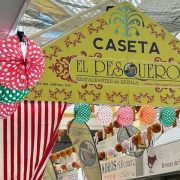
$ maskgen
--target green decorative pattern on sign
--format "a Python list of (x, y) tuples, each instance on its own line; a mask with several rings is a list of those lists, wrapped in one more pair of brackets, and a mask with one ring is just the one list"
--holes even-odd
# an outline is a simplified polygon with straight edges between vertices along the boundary
[(129, 37), (131, 37), (134, 33), (134, 35), (139, 36), (140, 34), (138, 27), (140, 26), (144, 27), (144, 22), (142, 17), (136, 11), (136, 10), (126, 5), (124, 5), (116, 10), (116, 11), (112, 13), (109, 20), (109, 24), (117, 24), (116, 29), (115, 27), (114, 33), (117, 34), (119, 33), (119, 29), (121, 29), (121, 27), (124, 31), (123, 35)]

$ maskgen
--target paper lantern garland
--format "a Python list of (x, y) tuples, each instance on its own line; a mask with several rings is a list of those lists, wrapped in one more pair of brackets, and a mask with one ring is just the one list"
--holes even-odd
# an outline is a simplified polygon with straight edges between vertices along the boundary
[(4, 86), (0, 86), (0, 102), (5, 103), (13, 103), (21, 100), (29, 93), (29, 89), (21, 90), (13, 90), (9, 88), (5, 88)]
[(152, 107), (154, 106), (148, 105), (144, 105), (140, 108), (139, 113), (139, 118), (140, 122), (144, 125), (149, 125), (153, 124), (153, 123), (155, 120), (156, 116), (156, 112), (154, 108)]
[(132, 122), (134, 119), (134, 112), (132, 108), (130, 107), (120, 107), (118, 111), (117, 119), (120, 125), (125, 126), (129, 126)]
[(159, 119), (160, 123), (166, 127), (172, 126), (174, 122), (176, 119), (176, 112), (174, 108), (170, 107), (165, 107), (161, 109)]
[(89, 105), (84, 103), (78, 103), (80, 104), (76, 104), (74, 107), (74, 120), (79, 123), (85, 123), (90, 119), (91, 115), (91, 110)]
[(104, 126), (105, 126), (112, 122), (113, 117), (113, 113), (111, 107), (109, 106), (104, 105), (100, 105), (99, 108), (99, 109), (96, 115), (97, 120), (99, 123), (100, 124)]

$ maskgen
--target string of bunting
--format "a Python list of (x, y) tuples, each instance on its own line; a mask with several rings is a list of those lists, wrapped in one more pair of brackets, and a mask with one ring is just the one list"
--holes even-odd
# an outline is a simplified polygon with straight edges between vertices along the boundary
[[(140, 133), (138, 133), (130, 138), (129, 140), (125, 140), (121, 143), (123, 144), (116, 144), (114, 148), (112, 148), (112, 147), (106, 150), (107, 151), (98, 152), (98, 156), (100, 160), (102, 160), (106, 158), (106, 155), (109, 155), (114, 156), (115, 154), (115, 149), (117, 153), (118, 152), (125, 153), (127, 150), (128, 152), (130, 148), (133, 148), (138, 149), (138, 146), (140, 146), (145, 143), (146, 139), (147, 141), (147, 148), (148, 146), (152, 140), (153, 136), (153, 133), (160, 133), (161, 131), (161, 125), (159, 123), (155, 123), (142, 132)], [(98, 131), (98, 132), (102, 132), (100, 131), (102, 130)], [(100, 133), (96, 133), (98, 134)]]
[[(130, 136), (128, 140), (126, 139), (120, 144), (116, 144), (115, 148), (110, 148), (105, 151), (99, 152), (98, 155), (99, 159), (101, 160), (105, 159), (106, 155), (111, 154), (115, 155), (115, 150), (118, 152), (126, 153), (131, 151), (133, 148), (135, 152), (138, 149), (148, 148), (149, 146), (153, 146), (154, 141), (153, 136), (154, 133), (163, 133), (163, 126), (168, 127), (173, 126), (171, 127), (176, 127), (177, 123), (176, 122), (176, 118), (179, 118), (180, 112), (180, 110), (172, 108), (167, 107), (161, 108), (158, 118), (159, 120), (159, 124), (156, 120), (156, 115), (157, 117), (156, 111), (153, 107), (148, 105), (145, 105), (137, 109), (138, 114), (139, 113), (138, 117), (142, 125), (148, 125), (149, 127), (141, 132), (138, 132), (132, 136)], [(132, 113), (133, 113), (132, 111), (124, 109), (124, 107), (119, 109), (117, 117), (119, 117), (113, 122), (106, 126), (102, 129), (96, 132), (95, 137), (100, 141), (104, 139), (103, 134), (104, 133), (108, 134), (112, 133), (113, 136), (113, 128), (120, 128), (124, 127), (121, 125), (125, 125), (125, 127), (130, 127), (126, 125), (130, 122), (130, 118), (132, 121), (133, 117), (132, 114), (130, 116), (126, 115), (120, 116), (124, 111), (128, 111)], [(122, 117), (124, 117), (124, 120), (127, 121), (126, 123), (123, 122)], [(119, 122), (118, 119), (121, 116), (121, 120)]]

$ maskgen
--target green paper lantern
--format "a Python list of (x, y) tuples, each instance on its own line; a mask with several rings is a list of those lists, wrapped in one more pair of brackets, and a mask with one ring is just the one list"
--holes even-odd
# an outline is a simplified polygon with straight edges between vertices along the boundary
[(165, 107), (161, 109), (159, 119), (160, 123), (166, 127), (172, 126), (176, 119), (176, 112), (174, 108), (170, 107)]
[(91, 112), (90, 107), (88, 104), (82, 103), (78, 103), (80, 104), (76, 104), (74, 107), (74, 120), (79, 123), (85, 123), (89, 120), (91, 116)]
[(20, 100), (24, 99), (24, 97), (28, 94), (30, 90), (29, 89), (21, 90), (13, 90), (9, 88), (5, 88), (4, 86), (0, 86), (0, 102), (3, 103), (12, 103), (20, 101)]

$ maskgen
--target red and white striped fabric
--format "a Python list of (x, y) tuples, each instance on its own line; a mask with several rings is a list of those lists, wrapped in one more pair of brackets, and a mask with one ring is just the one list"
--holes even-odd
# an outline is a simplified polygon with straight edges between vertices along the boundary
[(18, 108), (18, 110), (9, 118), (0, 121), (0, 157), (1, 161), (0, 166), (0, 180), (36, 180), (41, 179), (46, 163), (48, 157), (55, 143), (60, 122), (64, 113), (66, 106), (66, 104), (55, 102), (36, 102), (23, 101)]

